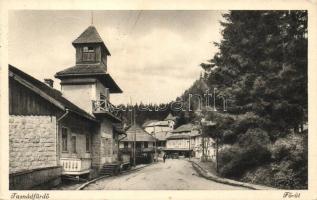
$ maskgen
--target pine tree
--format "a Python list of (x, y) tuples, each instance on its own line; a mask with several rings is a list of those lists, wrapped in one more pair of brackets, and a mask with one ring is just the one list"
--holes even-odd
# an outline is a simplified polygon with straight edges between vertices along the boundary
[[(277, 167), (274, 172), (270, 171), (268, 174), (280, 173), (270, 179), (272, 185), (283, 188), (304, 188), (307, 183), (307, 160), (296, 161), (292, 159), (280, 161), (270, 157), (271, 153), (275, 155), (282, 154), (284, 148), (282, 143), (274, 142), (286, 138), (294, 138), (291, 130), (297, 131), (300, 126), (307, 122), (308, 99), (307, 84), (307, 11), (231, 11), (223, 16), (225, 21), (220, 23), (223, 27), (221, 43), (214, 43), (220, 50), (208, 63), (200, 64), (208, 75), (205, 79), (209, 88), (217, 87), (220, 94), (228, 99), (228, 113), (206, 113), (207, 118), (217, 121), (217, 126), (214, 131), (223, 143), (232, 144), (231, 148), (224, 149), (220, 154), (221, 174), (228, 177), (239, 178), (249, 170), (265, 165), (271, 165)], [(307, 143), (301, 141), (299, 149), (307, 149)], [(299, 157), (306, 158), (307, 151), (300, 151)], [(271, 151), (269, 144), (277, 147)], [(291, 154), (291, 150), (287, 149), (286, 154)], [(279, 176), (278, 181), (281, 183), (276, 183), (275, 179)], [(303, 134), (302, 141), (307, 140)]]
[(249, 112), (254, 113), (258, 120), (259, 127), (269, 132), (272, 140), (278, 132), (286, 132), (292, 128), (296, 128), (307, 121), (307, 13), (304, 11), (281, 12), (283, 11), (232, 11), (224, 16), (227, 22), (220, 22), (224, 28), (222, 32), (223, 38), (221, 42), (216, 44), (219, 48), (219, 52), (211, 59), (209, 64), (202, 64), (203, 69), (209, 72), (208, 80), (208, 85), (218, 88), (230, 101), (230, 113), (243, 115)]

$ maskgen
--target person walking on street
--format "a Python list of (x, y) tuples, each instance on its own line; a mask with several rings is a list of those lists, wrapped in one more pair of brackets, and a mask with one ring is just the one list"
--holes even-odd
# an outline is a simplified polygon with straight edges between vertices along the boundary
[(166, 155), (165, 153), (163, 156), (163, 161), (165, 164)]

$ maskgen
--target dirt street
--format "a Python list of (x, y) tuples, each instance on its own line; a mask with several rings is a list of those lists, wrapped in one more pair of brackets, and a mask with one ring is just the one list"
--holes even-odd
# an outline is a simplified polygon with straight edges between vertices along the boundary
[(200, 190), (198, 189), (207, 190), (226, 190), (247, 189), (245, 188), (232, 186), (211, 181), (199, 176), (192, 166), (189, 162), (185, 160), (174, 159), (167, 159), (165, 163), (161, 162), (152, 165), (144, 168), (139, 171), (108, 178), (100, 180), (92, 184), (85, 188), (85, 190), (139, 190), (137, 189), (144, 190)]

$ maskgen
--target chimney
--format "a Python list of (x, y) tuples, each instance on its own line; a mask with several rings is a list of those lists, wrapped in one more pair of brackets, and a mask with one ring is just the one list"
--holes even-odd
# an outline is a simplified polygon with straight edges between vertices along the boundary
[(53, 88), (54, 81), (52, 79), (46, 78), (48, 79), (44, 79), (44, 83)]

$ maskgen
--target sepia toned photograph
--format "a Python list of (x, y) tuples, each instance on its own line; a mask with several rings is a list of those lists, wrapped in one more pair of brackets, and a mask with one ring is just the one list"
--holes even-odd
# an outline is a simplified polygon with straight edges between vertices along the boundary
[[(55, 191), (168, 190), (205, 190), (287, 190), (280, 198), (300, 198), (299, 190), (308, 190), (308, 35), (308, 10), (102, 10), (88, 10), (9, 10), (8, 15), (8, 124), (9, 128), (8, 187), (10, 191), (28, 190), (35, 191)], [(31, 198), (12, 193), (11, 199)]]

